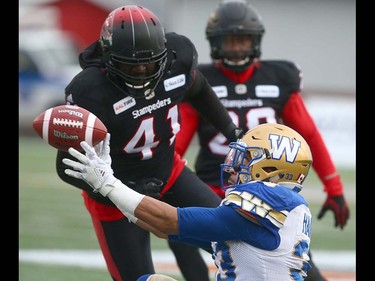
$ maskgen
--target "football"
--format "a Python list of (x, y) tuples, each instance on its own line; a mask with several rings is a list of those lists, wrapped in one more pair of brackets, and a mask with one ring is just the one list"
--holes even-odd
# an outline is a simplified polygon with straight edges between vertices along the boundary
[(92, 146), (94, 146), (106, 138), (107, 128), (99, 118), (92, 113), (82, 107), (71, 105), (59, 105), (61, 106), (52, 107), (41, 113), (33, 120), (33, 128), (39, 136), (51, 146), (59, 150), (66, 151), (71, 147), (72, 147), (82, 152), (80, 144), (81, 141), (85, 141)]

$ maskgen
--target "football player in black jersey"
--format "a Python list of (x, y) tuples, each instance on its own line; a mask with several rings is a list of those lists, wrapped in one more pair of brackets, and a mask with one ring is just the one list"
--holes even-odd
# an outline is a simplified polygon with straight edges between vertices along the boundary
[[(349, 209), (345, 199), (343, 185), (322, 137), (316, 125), (307, 110), (301, 95), (302, 86), (302, 74), (298, 66), (292, 62), (283, 60), (260, 60), (261, 52), (261, 42), (265, 29), (260, 16), (254, 8), (241, 0), (223, 1), (209, 17), (206, 28), (206, 36), (210, 44), (213, 63), (199, 65), (198, 67), (205, 76), (222, 102), (229, 112), (235, 124), (245, 130), (251, 129), (255, 126), (262, 123), (282, 123), (298, 131), (306, 140), (311, 148), (313, 156), (313, 167), (323, 184), (327, 197), (317, 218), (321, 219), (327, 210), (332, 210), (335, 216), (335, 227), (344, 228), (349, 217)], [(176, 141), (176, 150), (180, 155), (184, 154), (195, 132), (197, 132), (200, 148), (195, 163), (195, 170), (198, 176), (208, 184), (221, 198), (225, 195), (220, 185), (220, 165), (224, 160), (228, 150), (228, 143), (225, 137), (206, 121), (187, 103), (182, 103), (180, 110), (182, 119), (180, 132)], [(317, 268), (313, 266), (306, 280), (325, 280)]]
[[(139, 192), (164, 201), (174, 206), (198, 206), (215, 207), (220, 204), (221, 199), (185, 165), (185, 161), (175, 152), (175, 138), (180, 129), (179, 107), (182, 100), (186, 98), (215, 128), (223, 133), (228, 140), (235, 141), (240, 136), (241, 130), (235, 126), (227, 112), (197, 67), (197, 55), (195, 47), (189, 39), (175, 33), (166, 33), (158, 18), (149, 10), (140, 6), (130, 5), (117, 8), (110, 13), (103, 24), (100, 34), (100, 39), (94, 42), (78, 56), (82, 69), (65, 89), (66, 103), (78, 105), (94, 113), (106, 126), (111, 136), (110, 145), (113, 171), (116, 177)], [(70, 154), (58, 151), (56, 161), (56, 170), (62, 180), (81, 189), (85, 205), (91, 216), (94, 228), (111, 277), (117, 281), (134, 281), (143, 274), (154, 273), (150, 244), (150, 233), (129, 222), (110, 200), (93, 191), (91, 187), (83, 181), (69, 177), (63, 172), (67, 167), (61, 162)], [(174, 242), (170, 245), (186, 281), (209, 281), (208, 269), (198, 249), (187, 245)]]

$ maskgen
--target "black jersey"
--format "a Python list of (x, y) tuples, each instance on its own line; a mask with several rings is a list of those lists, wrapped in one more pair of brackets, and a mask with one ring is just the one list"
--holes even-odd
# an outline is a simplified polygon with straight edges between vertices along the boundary
[[(300, 85), (301, 81), (300, 70), (294, 63), (288, 61), (262, 60), (250, 79), (243, 83), (237, 83), (229, 78), (221, 71), (212, 64), (204, 64), (197, 66), (205, 76), (213, 88), (216, 94), (230, 114), (235, 124), (246, 131), (262, 123), (281, 123), (280, 114), (291, 93), (300, 91)], [(196, 160), (195, 167), (196, 172), (201, 179), (212, 186), (220, 186), (220, 164), (222, 164), (228, 151), (228, 142), (224, 136), (202, 118), (200, 118), (197, 131), (200, 144), (200, 149)]]
[[(233, 124), (229, 116), (202, 75), (196, 71), (198, 57), (195, 47), (187, 37), (173, 33), (167, 33), (167, 63), (161, 79), (155, 89), (155, 96), (149, 99), (136, 99), (127, 95), (108, 80), (105, 67), (101, 63), (98, 42), (94, 43), (80, 54), (80, 62), (83, 69), (71, 82), (66, 88), (65, 93), (67, 103), (78, 105), (88, 110), (97, 116), (106, 126), (111, 136), (110, 144), (111, 150), (112, 166), (115, 176), (125, 183), (129, 181), (138, 181), (145, 178), (156, 178), (166, 183), (172, 171), (175, 148), (175, 138), (180, 128), (180, 122), (179, 107), (182, 100), (188, 97), (196, 104), (203, 103), (200, 107), (204, 108), (206, 104), (205, 97), (217, 106), (204, 112), (210, 120), (214, 121), (216, 127), (224, 132), (228, 124)], [(88, 192), (91, 196), (108, 203), (107, 199), (93, 193), (91, 188), (80, 180), (75, 181), (64, 175), (64, 166), (61, 162), (62, 157), (70, 157), (68, 153), (58, 152), (56, 164), (59, 176), (65, 181)], [(226, 112), (218, 117), (217, 110)]]

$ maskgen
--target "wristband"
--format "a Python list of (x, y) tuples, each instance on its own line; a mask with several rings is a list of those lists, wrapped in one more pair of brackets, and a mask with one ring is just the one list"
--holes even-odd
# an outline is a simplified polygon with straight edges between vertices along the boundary
[(108, 184), (100, 188), (99, 192), (103, 192), (107, 192), (106, 195), (117, 207), (123, 214), (127, 215), (135, 216), (134, 212), (136, 208), (145, 195), (139, 193), (131, 189), (119, 180), (112, 184)]
[(128, 221), (133, 223), (136, 224), (136, 223), (138, 219), (139, 218), (137, 218), (129, 213), (127, 212), (126, 212), (123, 214), (127, 217)]

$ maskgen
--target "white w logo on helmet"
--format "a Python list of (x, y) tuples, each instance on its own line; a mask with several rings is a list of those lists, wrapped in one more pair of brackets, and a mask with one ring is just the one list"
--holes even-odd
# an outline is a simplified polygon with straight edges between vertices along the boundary
[(295, 139), (292, 139), (292, 143), (290, 138), (288, 137), (282, 136), (280, 140), (280, 135), (269, 134), (269, 138), (271, 143), (272, 157), (274, 159), (280, 160), (284, 153), (285, 153), (285, 157), (287, 162), (292, 163), (294, 162), (297, 156), (299, 150), (301, 146), (301, 142)]

